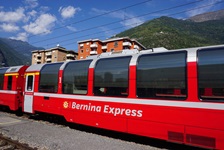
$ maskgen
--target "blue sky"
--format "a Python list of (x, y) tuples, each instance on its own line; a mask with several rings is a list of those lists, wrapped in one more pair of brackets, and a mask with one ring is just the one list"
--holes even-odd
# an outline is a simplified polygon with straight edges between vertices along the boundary
[(223, 9), (224, 8), (224, 4), (223, 0), (0, 0), (0, 37), (16, 39), (26, 41), (35, 46), (50, 48), (54, 47), (58, 44), (63, 47), (69, 50), (73, 50), (77, 51), (77, 41), (80, 41), (88, 39), (96, 39), (104, 40), (123, 31), (141, 24), (149, 20), (163, 16), (167, 16), (179, 19), (184, 19), (201, 13)]

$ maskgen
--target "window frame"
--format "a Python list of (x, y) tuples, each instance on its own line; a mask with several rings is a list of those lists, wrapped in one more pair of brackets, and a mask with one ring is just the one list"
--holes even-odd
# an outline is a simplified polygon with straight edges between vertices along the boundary
[[(184, 101), (188, 99), (188, 71), (187, 67), (188, 65), (187, 59), (188, 55), (188, 51), (184, 50), (180, 51), (166, 52), (162, 53), (144, 54), (139, 56), (137, 59), (136, 68), (136, 97), (138, 97), (142, 99), (160, 99), (169, 100)], [(185, 86), (186, 94), (185, 94), (186, 96), (182, 98), (183, 97), (178, 97), (172, 96), (172, 94), (169, 95), (171, 96), (163, 96), (165, 97), (161, 96), (147, 97), (139, 97), (138, 94), (138, 88), (137, 84), (138, 74), (138, 66), (140, 58), (144, 56), (152, 56), (163, 55), (172, 54), (176, 54), (179, 53), (185, 53), (185, 59), (184, 57), (185, 63), (184, 69), (185, 71), (185, 77), (184, 75), (185, 82)]]
[[(13, 80), (13, 76), (11, 75), (6, 76), (8, 77), (7, 86), (7, 90), (12, 90)], [(9, 86), (9, 84), (10, 84), (10, 85)]]
[[(4, 88), (5, 74), (8, 68), (3, 68), (1, 69), (0, 70), (0, 74), (2, 77), (2, 84), (0, 84), (1, 85), (3, 86), (0, 86), (0, 90), (3, 90)], [(1, 77), (0, 76), (0, 78), (1, 78)], [(1, 80), (0, 79), (0, 81), (1, 81)]]
[[(129, 89), (129, 85), (130, 87), (129, 82), (130, 66), (130, 61), (131, 63), (132, 56), (119, 56), (121, 57), (116, 57), (102, 58), (98, 60), (97, 61), (95, 64), (94, 70), (93, 81), (93, 92), (94, 96), (98, 96), (111, 97), (128, 97), (129, 93), (127, 92)], [(95, 72), (97, 64), (102, 60), (114, 59), (118, 59), (119, 58), (129, 58), (129, 60), (127, 70), (127, 87), (125, 87), (127, 91), (124, 91), (128, 93), (123, 93), (123, 95), (121, 91), (121, 94), (119, 96), (115, 95), (103, 95), (95, 94), (94, 89), (96, 87), (95, 84), (95, 78), (96, 80)], [(121, 88), (123, 87), (118, 87)]]
[[(203, 102), (203, 101), (206, 102), (224, 102), (224, 98), (220, 99), (218, 98), (214, 98), (215, 96), (212, 98), (213, 97), (209, 98), (202, 98), (202, 96), (200, 92), (199, 81), (199, 65), (200, 67), (199, 62), (199, 53), (202, 52), (211, 51), (211, 52), (213, 51), (214, 53), (215, 50), (222, 51), (224, 52), (224, 47), (212, 47), (210, 48), (206, 48), (198, 49), (196, 54), (197, 56), (197, 78), (198, 94), (198, 99)], [(224, 95), (222, 96), (223, 98), (224, 96)], [(223, 64), (224, 66), (224, 63)]]
[[(29, 92), (33, 92), (34, 90), (34, 75), (27, 75), (26, 83), (26, 87), (25, 91)], [(30, 77), (32, 77), (32, 78), (31, 82), (30, 81)], [(28, 84), (31, 83), (31, 85), (31, 86)], [(30, 90), (29, 87), (31, 87), (31, 88)]]
[[(49, 63), (51, 64), (46, 64), (41, 68), (40, 73), (38, 87), (38, 92), (49, 93), (58, 93), (58, 89), (59, 79), (58, 81), (59, 77), (59, 72), (60, 68), (63, 63)], [(40, 90), (41, 83), (42, 71), (46, 66), (51, 66), (52, 65), (60, 65), (58, 69), (57, 76), (57, 83), (56, 87), (57, 85), (57, 90), (52, 92), (50, 91), (51, 92), (47, 91), (44, 91)]]
[[(88, 60), (77, 61), (73, 61), (66, 64), (63, 70), (62, 81), (62, 94), (66, 94), (79, 95), (87, 95), (88, 94), (89, 80), (88, 82), (89, 76), (89, 68), (93, 60), (91, 59)], [(87, 71), (87, 86), (86, 93), (65, 93), (64, 88), (64, 76), (66, 75), (64, 75), (66, 68), (66, 66), (67, 68), (69, 64), (74, 63), (81, 63), (82, 62), (89, 62), (89, 65)]]

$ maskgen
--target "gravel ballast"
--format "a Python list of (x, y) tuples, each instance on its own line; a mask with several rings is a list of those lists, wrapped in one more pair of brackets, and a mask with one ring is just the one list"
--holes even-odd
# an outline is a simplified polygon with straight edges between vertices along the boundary
[(16, 140), (22, 143), (25, 143), (32, 147), (37, 148), (41, 150), (72, 150), (76, 149), (93, 150), (118, 150), (116, 149), (123, 150), (155, 150), (160, 148), (153, 147), (148, 145), (140, 144), (133, 142), (125, 141), (104, 136), (92, 133), (88, 133), (84, 131), (80, 131), (66, 126), (53, 124), (43, 121), (37, 121), (25, 118), (17, 117), (11, 114), (4, 113), (0, 112), (0, 133), (7, 137), (9, 137), (14, 140)]

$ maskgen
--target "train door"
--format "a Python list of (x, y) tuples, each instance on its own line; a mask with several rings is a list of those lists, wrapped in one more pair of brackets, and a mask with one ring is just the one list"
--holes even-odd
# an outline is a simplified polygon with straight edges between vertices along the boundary
[(26, 77), (25, 89), (24, 102), (24, 112), (33, 113), (33, 102), (34, 86), (34, 74), (28, 74)]

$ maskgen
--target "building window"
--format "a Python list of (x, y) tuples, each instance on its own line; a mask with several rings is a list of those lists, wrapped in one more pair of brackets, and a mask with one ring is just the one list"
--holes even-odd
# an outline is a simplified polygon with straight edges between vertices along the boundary
[(139, 57), (137, 65), (137, 93), (138, 97), (143, 98), (158, 98), (177, 99), (179, 100), (184, 99), (187, 97), (186, 66), (186, 60), (187, 52), (183, 51), (179, 52), (158, 54), (146, 54)]
[(53, 64), (47, 64), (41, 69), (40, 74), (39, 91), (39, 92), (56, 93), (58, 89), (58, 75), (59, 69), (62, 64), (63, 63), (57, 63)]
[(63, 93), (66, 94), (85, 94), (87, 93), (88, 81), (88, 72), (89, 66), (92, 60), (87, 60), (89, 61), (81, 61), (71, 62), (67, 64), (63, 72)]
[(223, 101), (224, 99), (224, 68), (224, 57), (223, 59), (224, 51), (224, 47), (220, 48), (216, 48), (204, 49), (198, 51), (198, 79), (199, 97), (203, 100), (216, 100)]
[(118, 41), (116, 41), (115, 40), (114, 45), (115, 48), (118, 47)]
[(83, 49), (82, 48), (81, 53), (83, 53)]
[(89, 50), (87, 47), (86, 51), (88, 52)]
[(129, 56), (127, 57), (110, 58), (100, 59), (96, 64), (96, 66), (94, 70), (94, 95), (103, 96), (117, 96), (126, 97), (128, 94), (128, 79), (129, 79), (128, 75), (129, 65), (131, 57)]
[(115, 51), (113, 50), (115, 49), (111, 49), (111, 52)]

